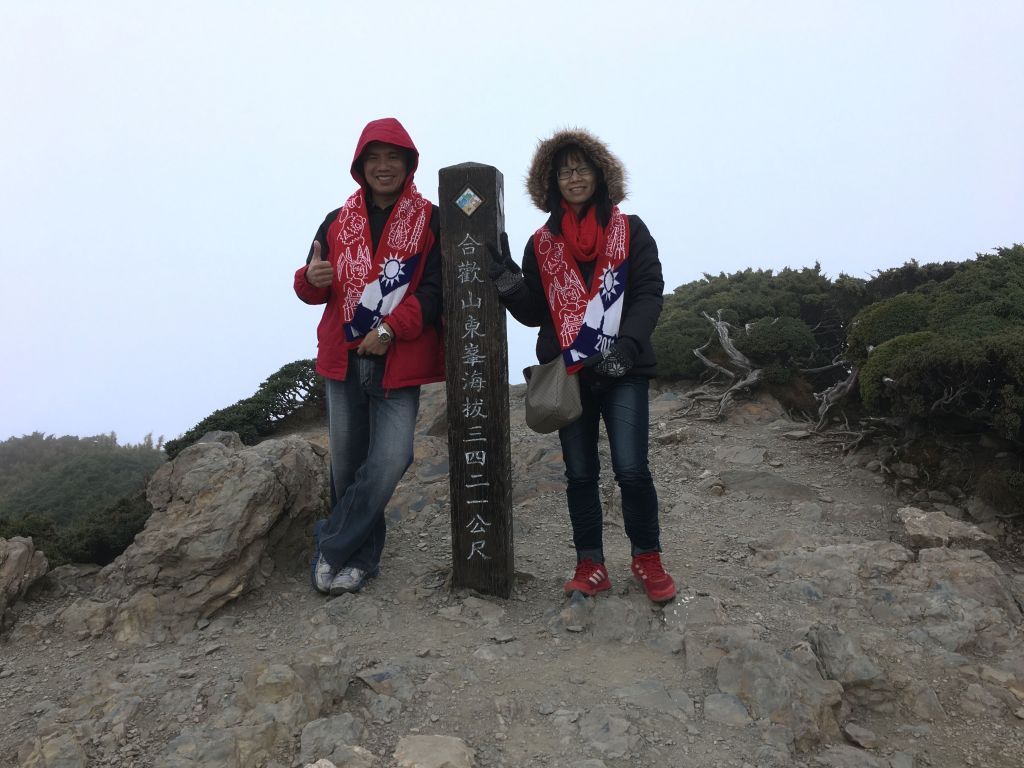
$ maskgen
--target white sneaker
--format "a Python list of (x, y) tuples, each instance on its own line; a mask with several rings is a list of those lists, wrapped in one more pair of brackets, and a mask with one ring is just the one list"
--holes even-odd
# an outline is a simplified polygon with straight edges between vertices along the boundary
[(321, 554), (315, 564), (313, 570), (313, 580), (315, 588), (320, 592), (326, 594), (330, 593), (333, 582), (335, 578), (336, 572)]
[(338, 595), (351, 592), (357, 592), (363, 587), (367, 580), (367, 572), (359, 568), (350, 566), (344, 567), (339, 570), (330, 584), (329, 590), (331, 595)]

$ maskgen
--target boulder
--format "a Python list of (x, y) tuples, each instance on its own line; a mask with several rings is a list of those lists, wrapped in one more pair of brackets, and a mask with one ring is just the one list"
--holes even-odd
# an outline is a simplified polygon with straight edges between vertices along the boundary
[(705, 720), (725, 725), (741, 727), (748, 725), (753, 722), (744, 704), (735, 694), (721, 693), (707, 695), (704, 701), (703, 709)]
[(630, 732), (630, 722), (619, 709), (608, 706), (595, 706), (579, 719), (579, 737), (589, 748), (605, 756), (615, 758), (624, 757), (634, 751), (639, 739)]
[(976, 526), (952, 519), (940, 511), (927, 511), (912, 507), (903, 507), (897, 511), (897, 516), (903, 524), (910, 543), (914, 548), (955, 547), (978, 549), (987, 549), (997, 544), (996, 539)]
[(931, 548), (920, 551), (918, 562), (908, 567), (901, 575), (905, 583), (911, 584), (924, 591), (942, 594), (948, 600), (952, 598), (969, 599), (982, 606), (1002, 611), (1006, 622), (1012, 626), (1019, 626), (1024, 620), (1024, 616), (1014, 596), (1013, 584), (999, 566), (986, 553), (976, 550), (952, 550), (944, 548)]
[(829, 768), (884, 768), (884, 763), (870, 753), (850, 746), (841, 745), (828, 748), (814, 757), (814, 765)]
[(725, 656), (717, 665), (717, 684), (720, 691), (737, 695), (753, 718), (784, 726), (793, 731), (795, 747), (806, 751), (821, 743), (837, 740), (841, 732), (836, 717), (843, 690), (839, 682), (824, 679), (819, 671), (820, 662), (806, 643), (779, 654), (764, 642), (751, 641)]
[(48, 571), (48, 563), (42, 551), (36, 551), (31, 538), (15, 536), (9, 539), (0, 538), (0, 627), (2, 627), (7, 608), (23, 597), (28, 588), (42, 577)]
[(404, 736), (399, 742), (394, 755), (397, 765), (401, 768), (472, 768), (476, 764), (473, 750), (469, 748), (463, 740), (455, 737), (439, 735)]
[[(154, 511), (144, 529), (126, 551), (100, 573), (92, 600), (98, 607), (114, 601), (117, 609), (113, 619), (117, 640), (137, 644), (183, 636), (201, 618), (207, 618), (230, 601), (260, 585), (277, 564), (295, 567), (302, 563), (312, 521), (323, 512), (327, 472), (324, 450), (295, 435), (248, 447), (228, 437), (199, 441), (156, 471), (146, 492)], [(76, 631), (91, 624), (87, 621), (78, 621)]]
[(855, 540), (845, 541), (838, 537), (831, 537), (819, 542), (797, 535), (790, 541), (784, 531), (766, 540), (754, 542), (750, 545), (755, 553), (751, 561), (753, 565), (763, 567), (767, 575), (783, 582), (805, 582), (812, 587), (815, 594), (831, 597), (854, 597), (861, 594), (866, 583), (884, 581), (899, 573), (913, 558), (913, 553), (893, 542)]
[(336, 764), (351, 760), (360, 748), (353, 745), (366, 738), (367, 732), (363, 722), (349, 713), (342, 714), (309, 722), (302, 730), (300, 742), (302, 760), (307, 763), (326, 757)]
[(894, 695), (893, 688), (879, 667), (863, 653), (858, 642), (835, 625), (814, 624), (807, 632), (805, 638), (821, 662), (823, 674), (828, 679), (837, 681), (843, 686), (844, 696), (861, 706), (876, 707), (892, 699)]
[(695, 718), (695, 705), (689, 695), (681, 688), (669, 688), (660, 680), (642, 680), (642, 681), (614, 690), (613, 695), (628, 705), (657, 714), (671, 716), (681, 721)]
[(759, 465), (767, 459), (767, 449), (759, 446), (735, 445), (727, 445), (716, 448), (715, 457), (716, 464), (727, 463), (743, 465)]
[(19, 764), (25, 768), (86, 768), (89, 764), (84, 750), (75, 737), (69, 733), (51, 735), (46, 738), (33, 740), (22, 753)]
[[(166, 750), (155, 759), (155, 768), (243, 768), (265, 764), (276, 743), (302, 732), (311, 723), (334, 711), (347, 689), (352, 672), (352, 663), (343, 656), (344, 645), (307, 648), (293, 658), (258, 664), (244, 673), (240, 690), (224, 696), (227, 705), (220, 715), (200, 725), (189, 727), (168, 743)], [(357, 747), (333, 743), (331, 759), (336, 765), (348, 768), (365, 768), (373, 764), (372, 755)], [(347, 726), (339, 735), (348, 738), (363, 734), (359, 723), (346, 718), (335, 722)]]

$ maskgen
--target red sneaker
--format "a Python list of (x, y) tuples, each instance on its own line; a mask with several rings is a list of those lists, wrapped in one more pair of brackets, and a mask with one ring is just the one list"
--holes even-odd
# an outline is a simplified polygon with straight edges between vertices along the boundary
[(635, 577), (640, 580), (644, 587), (650, 600), (657, 603), (663, 603), (672, 600), (676, 594), (676, 587), (672, 577), (663, 569), (659, 552), (650, 552), (633, 556), (631, 570)]
[(593, 596), (600, 592), (611, 589), (611, 584), (606, 567), (603, 563), (595, 563), (590, 557), (579, 562), (576, 568), (574, 577), (564, 585), (564, 594), (570, 594), (574, 591), (578, 591), (587, 596)]

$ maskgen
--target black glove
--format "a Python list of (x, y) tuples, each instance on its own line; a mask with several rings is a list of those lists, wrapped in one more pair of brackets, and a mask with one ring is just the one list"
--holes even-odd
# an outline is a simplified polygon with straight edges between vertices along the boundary
[(503, 231), (500, 235), (500, 251), (491, 243), (487, 243), (487, 247), (491, 257), (491, 264), (489, 268), (489, 277), (493, 280), (497, 280), (500, 276), (506, 272), (510, 272), (515, 275), (520, 274), (522, 270), (511, 257), (507, 234)]
[(522, 270), (511, 257), (507, 234), (503, 231), (500, 235), (501, 252), (492, 244), (488, 242), (487, 247), (491, 257), (491, 263), (488, 273), (500, 296), (507, 296), (515, 292), (523, 281)]
[(610, 378), (620, 378), (627, 374), (633, 367), (635, 363), (635, 345), (624, 340), (620, 340), (600, 356), (594, 356), (594, 361), (591, 367), (595, 373)]

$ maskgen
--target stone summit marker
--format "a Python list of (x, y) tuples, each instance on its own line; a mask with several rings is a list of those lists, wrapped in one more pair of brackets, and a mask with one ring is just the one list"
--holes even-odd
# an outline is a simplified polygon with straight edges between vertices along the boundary
[(511, 458), (509, 428), (507, 336), (505, 311), (487, 274), (490, 258), (486, 243), (496, 244), (504, 227), (503, 176), (495, 167), (476, 163), (465, 163), (444, 168), (439, 172), (439, 198), (444, 285), (448, 436), (453, 563), (453, 587), (469, 587), (482, 593), (509, 597), (514, 577), (511, 501)]

